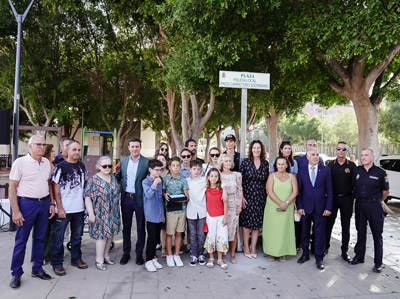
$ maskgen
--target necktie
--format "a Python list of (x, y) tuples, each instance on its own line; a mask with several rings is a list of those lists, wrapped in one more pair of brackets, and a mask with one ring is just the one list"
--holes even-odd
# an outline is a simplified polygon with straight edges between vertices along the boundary
[(311, 179), (313, 187), (314, 187), (316, 178), (315, 175), (315, 167), (311, 167)]

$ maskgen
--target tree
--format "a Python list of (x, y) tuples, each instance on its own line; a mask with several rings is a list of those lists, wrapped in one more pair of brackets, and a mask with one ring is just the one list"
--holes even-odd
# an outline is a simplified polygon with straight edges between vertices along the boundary
[(385, 138), (387, 138), (391, 143), (396, 144), (400, 144), (400, 102), (389, 102), (382, 106), (379, 112), (379, 120), (380, 118), (379, 127), (379, 132), (383, 134)]
[(354, 111), (344, 110), (328, 118), (323, 118), (321, 128), (321, 132), (323, 132), (323, 136), (324, 144), (331, 144), (336, 145), (340, 141), (344, 141), (351, 146), (358, 144), (358, 136), (357, 121), (356, 116)]
[[(291, 6), (291, 13), (287, 15), (285, 25), (287, 29), (285, 41), (292, 47), (292, 55), (286, 59), (286, 68), (292, 68), (301, 65), (312, 65), (318, 67), (318, 72), (310, 79), (321, 82), (317, 100), (330, 106), (339, 96), (352, 101), (357, 116), (359, 144), (359, 148), (372, 147), (378, 152), (378, 109), (381, 102), (394, 86), (394, 83), (400, 74), (400, 60), (397, 54), (400, 49), (399, 3), (375, 0), (361, 1), (344, 1), (332, 0), (330, 1), (296, 1), (281, 1), (282, 6)], [(325, 89), (328, 85), (331, 89)]]

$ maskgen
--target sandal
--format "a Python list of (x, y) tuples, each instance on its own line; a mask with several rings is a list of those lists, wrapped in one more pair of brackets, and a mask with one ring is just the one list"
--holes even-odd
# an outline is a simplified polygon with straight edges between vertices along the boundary
[(236, 257), (234, 256), (232, 257), (231, 255), (231, 259), (230, 259), (232, 264), (236, 264), (237, 262)]
[(282, 262), (286, 262), (286, 260), (285, 256), (281, 256), (280, 258), (279, 256), (279, 261)]
[(167, 254), (168, 253), (164, 250), (166, 249), (163, 249), (161, 254), (161, 258), (166, 258)]
[(214, 258), (210, 258), (208, 262), (207, 263), (207, 267), (209, 268), (213, 268), (214, 266)]
[(274, 257), (270, 255), (268, 255), (268, 259), (271, 261), (275, 261), (275, 257)]
[(219, 260), (218, 260), (217, 264), (224, 270), (228, 269), (228, 265), (221, 259)]
[(97, 268), (97, 269), (102, 271), (107, 270), (106, 265), (105, 267), (104, 263), (101, 263), (95, 262), (95, 264)]
[(108, 259), (104, 259), (104, 264), (113, 265), (116, 263), (109, 258)]

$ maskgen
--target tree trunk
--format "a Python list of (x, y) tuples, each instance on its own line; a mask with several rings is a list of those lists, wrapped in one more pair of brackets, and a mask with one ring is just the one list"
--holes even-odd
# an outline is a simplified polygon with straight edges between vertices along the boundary
[(361, 152), (363, 148), (370, 147), (375, 151), (375, 164), (379, 163), (379, 154), (378, 125), (378, 109), (379, 105), (372, 104), (367, 94), (360, 98), (357, 94), (356, 99), (352, 101), (354, 105), (358, 126), (358, 136), (359, 140), (358, 145), (358, 153), (357, 151), (358, 160), (360, 161)]
[(203, 131), (206, 137), (206, 146), (204, 158), (205, 162), (207, 163), (209, 162), (209, 158), (208, 154), (210, 146), (210, 144), (211, 140), (214, 135), (213, 133), (211, 136), (211, 134), (204, 130)]
[(269, 106), (269, 116), (264, 110), (263, 112), (265, 120), (267, 125), (268, 135), (268, 143), (270, 159), (271, 163), (278, 155), (278, 143), (277, 130), (280, 117), (282, 113), (282, 111), (280, 111), (276, 112), (273, 107), (272, 105), (270, 108)]
[(225, 129), (224, 127), (220, 127), (215, 129), (215, 135), (217, 139), (217, 147), (220, 149), (222, 149), (221, 135), (222, 133)]
[(115, 158), (117, 159), (121, 159), (122, 146), (122, 142), (123, 138), (121, 138), (121, 134), (117, 134), (116, 139), (116, 149)]

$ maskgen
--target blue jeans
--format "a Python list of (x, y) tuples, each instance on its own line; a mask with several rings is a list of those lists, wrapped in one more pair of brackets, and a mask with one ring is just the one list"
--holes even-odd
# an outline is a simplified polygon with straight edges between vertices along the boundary
[(63, 265), (64, 248), (63, 243), (65, 231), (69, 222), (71, 225), (71, 262), (76, 263), (82, 260), (81, 258), (82, 254), (81, 249), (81, 242), (84, 223), (84, 212), (79, 212), (77, 213), (67, 213), (65, 218), (59, 218), (58, 215), (55, 215), (52, 226), (50, 238), (51, 238), (51, 246), (50, 250), (51, 260), (51, 265), (55, 268), (62, 267)]
[(33, 261), (32, 272), (38, 272), (44, 269), (42, 268), (44, 257), (44, 241), (46, 230), (46, 223), (48, 222), (50, 202), (50, 196), (46, 200), (39, 202), (21, 198), (18, 199), (18, 206), (25, 220), (22, 226), (18, 226), (15, 238), (15, 242), (11, 265), (12, 275), (20, 276), (24, 273), (22, 267), (24, 261), (26, 248), (26, 244), (29, 238), (32, 228), (34, 228), (32, 236), (33, 240), (32, 251), (32, 259)]

